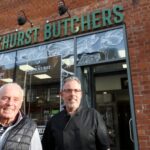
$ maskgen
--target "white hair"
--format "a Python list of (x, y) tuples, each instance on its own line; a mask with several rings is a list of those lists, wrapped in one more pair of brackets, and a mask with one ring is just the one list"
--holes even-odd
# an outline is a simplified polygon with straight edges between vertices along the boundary
[(71, 81), (77, 81), (75, 82), (79, 83), (80, 87), (81, 86), (81, 82), (79, 78), (75, 76), (70, 76), (66, 78), (63, 80), (63, 86), (64, 86), (66, 82)]
[(16, 87), (18, 91), (19, 91), (22, 97), (24, 96), (24, 91), (18, 83), (7, 83), (3, 85), (0, 87), (0, 95), (6, 87)]

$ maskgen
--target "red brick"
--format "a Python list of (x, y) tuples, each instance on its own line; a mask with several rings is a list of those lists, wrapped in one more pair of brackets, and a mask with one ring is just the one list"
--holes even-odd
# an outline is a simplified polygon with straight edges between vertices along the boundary
[[(128, 49), (130, 61), (131, 69), (131, 73), (133, 86), (135, 109), (136, 114), (137, 118), (136, 119), (138, 130), (140, 150), (150, 150), (150, 125), (149, 127), (150, 121), (150, 77), (150, 14), (150, 0), (135, 0), (138, 2), (136, 3), (132, 0), (95, 0), (97, 1), (89, 0), (64, 0), (69, 9), (71, 16), (75, 15), (79, 16), (83, 14), (86, 14), (96, 9), (110, 8), (117, 4), (122, 5), (124, 8), (125, 20), (124, 20), (126, 28), (127, 36)], [(17, 26), (17, 17), (20, 10), (24, 10), (29, 20), (33, 21), (33, 24), (43, 26), (41, 25), (45, 24), (46, 19), (53, 20), (60, 17), (57, 12), (58, 1), (54, 0), (19, 0), (21, 1), (15, 0), (12, 1), (4, 0), (0, 2), (0, 35), (13, 31), (17, 28), (23, 30), (30, 28), (30, 24), (28, 23), (22, 27)], [(43, 42), (42, 39), (42, 32), (39, 37), (41, 37), (39, 42)]]

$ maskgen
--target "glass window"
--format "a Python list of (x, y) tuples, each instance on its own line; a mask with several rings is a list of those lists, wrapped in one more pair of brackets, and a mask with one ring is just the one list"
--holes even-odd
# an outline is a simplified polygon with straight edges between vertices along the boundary
[(42, 45), (25, 49), (23, 50), (17, 51), (16, 74), (16, 82), (17, 82), (24, 88), (25, 94), (25, 101), (24, 106), (23, 108), (25, 113), (29, 115), (32, 119), (36, 121), (38, 125), (45, 125), (49, 117), (50, 117), (60, 111), (62, 104), (61, 100), (59, 96), (59, 92), (61, 87), (62, 78), (74, 73), (74, 44), (73, 40), (64, 40), (66, 41), (62, 41), (49, 44)]
[[(0, 54), (0, 58), (1, 62), (0, 67), (0, 83), (11, 82), (15, 81), (20, 84), (23, 88), (25, 92), (25, 99), (23, 107), (24, 112), (30, 116), (40, 125), (45, 124), (48, 118), (58, 112), (62, 107), (63, 103), (59, 96), (59, 92), (62, 84), (62, 80), (68, 76), (74, 74), (75, 62), (74, 57), (76, 56), (74, 52), (74, 39), (65, 40), (46, 44), (41, 45), (20, 50), (13, 52), (6, 53)], [(80, 37), (77, 37), (77, 65), (81, 65), (94, 64), (103, 61), (115, 60), (125, 58), (125, 52), (123, 36), (123, 29), (115, 29), (104, 32), (97, 33)], [(87, 95), (88, 98), (88, 92)]]
[(69, 75), (73, 75), (74, 73), (74, 40), (70, 39), (70, 40), (63, 41), (49, 44), (48, 46), (47, 44), (48, 54), (50, 56), (52, 56), (61, 55), (62, 59), (62, 63), (61, 61), (62, 65), (61, 72), (62, 79), (68, 76)]
[(9, 52), (11, 53), (6, 53), (0, 54), (0, 85), (1, 85), (7, 82), (13, 82), (14, 77), (15, 63), (16, 56), (16, 52)]
[(99, 63), (101, 61), (115, 60), (123, 58), (125, 58), (125, 49), (123, 37), (123, 29), (113, 29), (115, 30), (111, 30), (104, 32), (98, 33), (86, 36), (81, 37), (77, 39), (77, 64), (79, 65), (83, 65)]
[[(70, 75), (73, 75), (74, 73), (74, 41), (73, 39), (69, 39), (71, 40), (67, 40), (53, 43), (47, 45), (47, 51), (49, 56), (61, 56), (61, 74), (60, 83), (60, 87), (61, 89), (63, 79)], [(60, 98), (60, 108), (61, 110), (63, 106), (63, 102)]]

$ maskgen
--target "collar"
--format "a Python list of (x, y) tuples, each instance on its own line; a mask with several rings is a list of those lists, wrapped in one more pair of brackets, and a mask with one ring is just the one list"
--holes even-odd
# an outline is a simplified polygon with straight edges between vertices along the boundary
[(20, 110), (16, 116), (14, 121), (6, 125), (4, 125), (0, 124), (0, 127), (6, 127), (7, 128), (15, 124), (20, 121), (23, 117), (22, 112), (21, 114)]
[[(81, 111), (83, 107), (80, 105), (77, 109), (75, 113), (73, 114), (75, 115), (79, 115), (79, 114)], [(72, 116), (67, 112), (66, 107), (66, 106), (64, 106), (64, 109), (66, 116)]]

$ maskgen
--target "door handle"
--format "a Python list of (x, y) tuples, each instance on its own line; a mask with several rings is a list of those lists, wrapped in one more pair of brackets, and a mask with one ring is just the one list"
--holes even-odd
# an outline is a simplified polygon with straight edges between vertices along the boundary
[(129, 122), (129, 128), (130, 136), (130, 140), (134, 143), (133, 137), (132, 134), (132, 126), (131, 122), (132, 124), (132, 119), (130, 117)]

